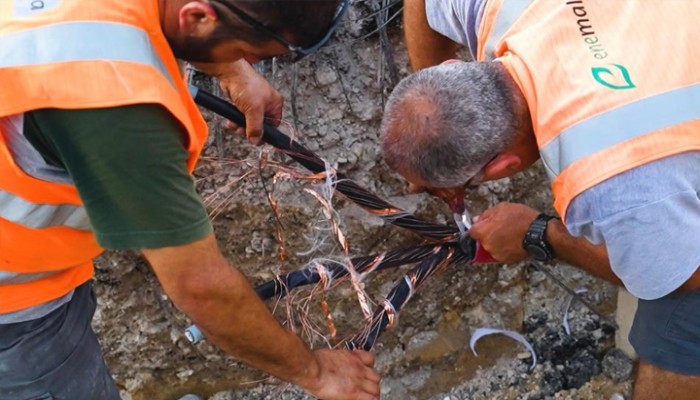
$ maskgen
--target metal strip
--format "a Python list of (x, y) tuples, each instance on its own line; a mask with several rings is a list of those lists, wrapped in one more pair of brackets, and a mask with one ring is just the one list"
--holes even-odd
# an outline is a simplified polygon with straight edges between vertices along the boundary
[(151, 43), (147, 32), (131, 25), (109, 22), (96, 22), (82, 21), (80, 22), (68, 22), (53, 24), (0, 36), (0, 68), (14, 67), (80, 61), (117, 61), (138, 63), (155, 67), (174, 85), (173, 79)]
[(56, 205), (46, 204), (35, 204), (6, 191), (0, 190), (0, 218), (31, 228), (38, 229), (59, 226), (63, 226), (81, 230), (91, 231), (91, 226), (88, 217), (83, 207), (67, 204)]
[(55, 274), (60, 272), (64, 272), (63, 270), (59, 271), (54, 271), (34, 273), (20, 273), (5, 271), (0, 271), (0, 286), (14, 284), (24, 283), (33, 281), (41, 279), (47, 276)]
[(485, 46), (485, 56), (487, 60), (491, 60), (495, 58), (494, 53), (496, 45), (511, 27), (520, 17), (533, 0), (505, 0), (498, 12), (498, 15), (492, 32)]
[(700, 119), (700, 84), (695, 84), (636, 101), (595, 116), (581, 122), (565, 130), (557, 137), (540, 149), (541, 156), (547, 167), (550, 178), (558, 175), (571, 164), (585, 157), (621, 143), (671, 126), (694, 120)]

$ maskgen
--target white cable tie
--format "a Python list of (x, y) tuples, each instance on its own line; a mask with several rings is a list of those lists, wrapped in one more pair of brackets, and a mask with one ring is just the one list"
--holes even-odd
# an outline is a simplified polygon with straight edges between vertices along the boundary
[(521, 343), (532, 355), (532, 361), (530, 369), (534, 368), (537, 363), (537, 356), (533, 347), (522, 335), (516, 332), (507, 330), (488, 328), (479, 328), (475, 330), (470, 339), (469, 345), (474, 355), (478, 356), (475, 347), (478, 340), (485, 336), (496, 334), (501, 334), (506, 336)]
[(405, 276), (404, 274), (404, 279), (407, 284), (409, 288), (409, 293), (406, 299), (406, 302), (410, 300), (414, 294), (415, 292), (415, 287), (411, 278), (407, 273)]
[[(569, 310), (573, 301), (575, 297), (572, 294), (568, 299), (565, 306), (564, 310), (564, 314), (562, 318), (562, 324), (566, 333), (569, 337), (571, 334), (571, 330), (568, 322), (568, 318)], [(580, 288), (574, 291), (578, 294), (582, 294), (587, 292), (588, 290), (584, 288)]]

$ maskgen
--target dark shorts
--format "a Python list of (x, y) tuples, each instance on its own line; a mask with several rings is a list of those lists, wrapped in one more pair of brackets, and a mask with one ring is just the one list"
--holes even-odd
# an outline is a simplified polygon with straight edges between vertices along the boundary
[(0, 325), (0, 400), (119, 400), (120, 396), (111, 376), (105, 365), (100, 346), (90, 324), (97, 304), (89, 282), (78, 287), (70, 301), (44, 317), (34, 320), (20, 323)]
[(640, 300), (629, 337), (630, 342), (641, 359), (659, 368), (686, 375), (700, 375), (700, 289), (691, 292), (672, 294), (656, 300)]

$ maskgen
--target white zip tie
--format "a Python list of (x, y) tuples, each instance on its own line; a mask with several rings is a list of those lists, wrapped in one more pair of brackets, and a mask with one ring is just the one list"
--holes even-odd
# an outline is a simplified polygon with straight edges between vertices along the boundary
[(478, 340), (485, 336), (496, 334), (501, 334), (519, 342), (532, 354), (532, 363), (530, 369), (533, 369), (537, 363), (537, 357), (534, 349), (530, 343), (520, 334), (516, 332), (507, 330), (488, 328), (479, 328), (475, 330), (470, 339), (469, 345), (474, 355), (478, 356), (475, 347)]
[[(574, 295), (570, 295), (568, 299), (565, 306), (563, 318), (562, 316), (562, 324), (564, 328), (566, 334), (570, 337), (571, 333), (570, 327), (568, 321), (568, 315), (570, 307), (574, 299)], [(575, 289), (576, 294), (582, 294), (587, 292), (588, 290), (584, 288), (580, 288), (576, 290)]]

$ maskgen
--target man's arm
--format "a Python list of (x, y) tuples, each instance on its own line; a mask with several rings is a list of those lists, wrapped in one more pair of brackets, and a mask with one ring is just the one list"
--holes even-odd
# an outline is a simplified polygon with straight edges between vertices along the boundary
[[(546, 238), (554, 250), (555, 258), (578, 267), (598, 277), (606, 280), (619, 286), (623, 286), (621, 281), (614, 273), (611, 268), (605, 245), (594, 245), (584, 238), (575, 237), (570, 234), (561, 220), (553, 219), (548, 222)], [(536, 214), (529, 223), (538, 215)]]
[[(500, 203), (480, 215), (469, 232), (471, 237), (480, 241), (482, 245), (496, 260), (507, 263), (514, 263), (527, 259), (528, 255), (522, 246), (522, 241), (530, 225), (540, 212), (521, 204), (511, 203)], [(606, 248), (602, 245), (594, 245), (583, 238), (578, 238), (570, 235), (563, 223), (558, 220), (549, 220), (546, 237), (553, 249), (556, 259), (572, 264), (592, 274), (618, 285), (622, 285), (621, 281), (611, 270)]]
[(456, 52), (459, 45), (450, 39), (433, 30), (429, 25), (426, 13), (426, 5), (425, 0), (412, 0), (404, 2), (404, 31), (406, 46), (408, 51), (411, 67), (413, 71), (440, 64), (442, 62), (456, 57)]
[(242, 274), (228, 263), (219, 250), (212, 234), (202, 239), (187, 245), (143, 251), (162, 285), (176, 306), (190, 317), (203, 331), (209, 340), (223, 350), (244, 362), (289, 382), (299, 385), (313, 395), (325, 399), (374, 399), (379, 397), (379, 376), (372, 368), (375, 359), (371, 353), (361, 351), (333, 350), (328, 349), (312, 351), (293, 333), (283, 328), (275, 319)]
[(178, 121), (159, 105), (142, 104), (121, 107), (81, 110), (36, 110), (25, 114), (24, 134), (43, 156), (55, 165), (66, 169), (79, 191), (96, 237), (101, 246), (110, 249), (153, 249), (145, 251), (165, 289), (177, 306), (192, 316), (212, 340), (226, 351), (253, 365), (300, 385), (310, 392), (328, 399), (377, 398), (379, 376), (372, 369), (373, 359), (370, 353), (324, 349), (312, 352), (295, 336), (280, 326), (241, 274), (229, 265), (216, 246), (207, 212), (195, 190), (193, 179), (186, 170), (187, 152), (182, 144), (186, 138)]

